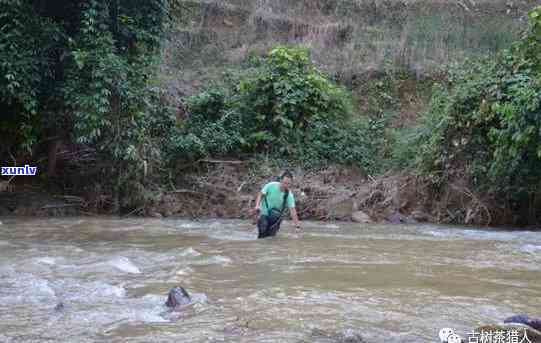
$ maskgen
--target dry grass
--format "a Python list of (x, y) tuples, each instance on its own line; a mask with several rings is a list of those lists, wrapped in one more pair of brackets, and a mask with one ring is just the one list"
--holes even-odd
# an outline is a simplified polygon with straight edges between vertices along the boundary
[(431, 73), (441, 65), (470, 56), (495, 53), (508, 45), (517, 35), (524, 23), (521, 19), (527, 9), (536, 3), (531, 0), (516, 4), (504, 0), (484, 1), (462, 0), (413, 0), (409, 1), (387, 0), (219, 0), (210, 1), (181, 0), (182, 8), (177, 14), (177, 23), (169, 43), (165, 48), (167, 64), (180, 73), (194, 69), (199, 70), (236, 64), (253, 51), (263, 51), (277, 44), (299, 44), (311, 48), (313, 60), (322, 68), (332, 74), (356, 74), (384, 70), (405, 69), (412, 71), (419, 77)]

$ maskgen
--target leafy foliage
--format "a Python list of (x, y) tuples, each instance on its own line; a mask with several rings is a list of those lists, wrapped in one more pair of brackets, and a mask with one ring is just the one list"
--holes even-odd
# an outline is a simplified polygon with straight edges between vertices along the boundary
[[(151, 88), (151, 81), (167, 19), (169, 2), (165, 0), (116, 0), (112, 1), (92, 0), (47, 2), (42, 0), (1, 0), (2, 34), (0, 38), (0, 75), (0, 101), (3, 112), (0, 129), (3, 141), (1, 155), (9, 151), (18, 154), (24, 151), (28, 153), (52, 136), (61, 137), (92, 148), (96, 151), (100, 164), (104, 166), (102, 174), (112, 187), (116, 205), (123, 188), (129, 189), (132, 181), (142, 181), (144, 167), (150, 161), (159, 163), (161, 159), (158, 143), (174, 123), (174, 118), (168, 108), (156, 109), (160, 104), (159, 90)], [(152, 125), (161, 122), (161, 131)]]
[(386, 139), (384, 135), (384, 130), (386, 123), (386, 119), (373, 119), (359, 118), (343, 123), (339, 121), (331, 122), (318, 121), (313, 123), (306, 132), (304, 140), (295, 150), (297, 157), (305, 166), (324, 165), (330, 161), (348, 165), (355, 165), (363, 167), (368, 173), (375, 173), (381, 171), (382, 162), (381, 157), (381, 149), (386, 143)]
[(1, 0), (0, 5), (0, 64), (0, 107), (2, 111), (0, 130), (0, 141), (5, 150), (15, 147), (28, 153), (37, 140), (40, 126), (39, 112), (43, 110), (42, 102), (50, 93), (54, 79), (54, 67), (51, 58), (63, 38), (60, 27), (48, 18), (27, 15), (33, 11), (31, 6), (27, 1)]
[(376, 127), (365, 121), (351, 121), (352, 103), (350, 94), (331, 81), (311, 64), (307, 50), (298, 48), (278, 47), (271, 50), (265, 58), (252, 60), (247, 70), (223, 85), (216, 85), (186, 100), (189, 116), (174, 140), (172, 151), (174, 155), (186, 158), (195, 158), (206, 155), (221, 155), (259, 152), (263, 151), (309, 164), (315, 164), (327, 161), (362, 165), (369, 168), (373, 162), (376, 141), (369, 131)]
[(429, 111), (422, 116), (421, 126), (415, 131), (413, 148), (418, 152), (415, 166), (435, 176), (437, 181), (444, 182), (449, 176), (452, 169), (460, 168), (464, 169), (478, 188), (488, 191), (493, 191), (520, 202), (525, 202), (538, 191), (541, 178), (541, 65), (539, 57), (541, 36), (541, 6), (530, 11), (530, 26), (525, 36), (510, 49), (502, 53), (497, 60), (471, 61), (451, 69), (447, 83), (440, 85), (435, 89)]

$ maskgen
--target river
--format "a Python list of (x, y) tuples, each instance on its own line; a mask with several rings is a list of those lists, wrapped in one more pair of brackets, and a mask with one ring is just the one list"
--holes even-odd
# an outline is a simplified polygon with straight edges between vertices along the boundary
[[(80, 217), (75, 218), (33, 219), (1, 218), (0, 231), (0, 342), (319, 342), (314, 333), (320, 330), (345, 334), (360, 333), (367, 342), (438, 342), (438, 330), (446, 326), (464, 334), (479, 325), (494, 323), (518, 312), (541, 316), (541, 231), (508, 231), (426, 225), (397, 226), (342, 223), (304, 222), (304, 232), (296, 234), (287, 222), (276, 238), (257, 240), (253, 226), (249, 222), (230, 220), (130, 219)], [(172, 313), (164, 305), (168, 290), (179, 284), (192, 294), (194, 303)], [(60, 303), (64, 304), (62, 309), (54, 309)]]

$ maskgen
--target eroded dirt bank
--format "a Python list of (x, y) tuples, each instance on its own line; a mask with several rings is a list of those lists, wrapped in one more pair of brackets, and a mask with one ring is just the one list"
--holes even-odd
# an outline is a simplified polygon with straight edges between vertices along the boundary
[[(308, 171), (297, 168), (291, 169), (295, 175), (293, 189), (301, 219), (324, 220), (341, 220), (363, 222), (409, 223), (422, 222), (485, 225), (512, 225), (521, 224), (518, 212), (511, 213), (501, 204), (487, 196), (477, 194), (467, 187), (467, 181), (459, 179), (439, 189), (424, 178), (404, 173), (392, 173), (376, 177), (371, 176), (358, 169), (332, 166), (316, 171)], [(175, 216), (193, 218), (251, 218), (257, 192), (266, 182), (274, 180), (280, 173), (279, 168), (253, 162), (204, 160), (199, 162), (187, 171), (177, 173), (175, 184), (183, 187), (169, 185), (140, 208), (125, 211), (124, 215), (139, 215), (157, 217)], [(0, 192), (0, 215), (45, 216), (55, 216), (108, 213), (106, 196), (102, 196), (103, 207), (96, 206), (97, 194), (64, 194), (52, 195), (22, 186), (15, 186)]]

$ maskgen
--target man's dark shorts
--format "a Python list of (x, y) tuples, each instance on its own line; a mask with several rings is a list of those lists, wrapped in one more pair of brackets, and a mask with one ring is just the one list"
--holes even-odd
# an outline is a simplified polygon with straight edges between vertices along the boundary
[(270, 222), (269, 217), (265, 215), (261, 215), (259, 218), (257, 223), (258, 229), (259, 235), (258, 233), (258, 238), (263, 238), (268, 237), (275, 236), (279, 229), (280, 229), (280, 225), (282, 220), (281, 218), (279, 219), (275, 222)]

